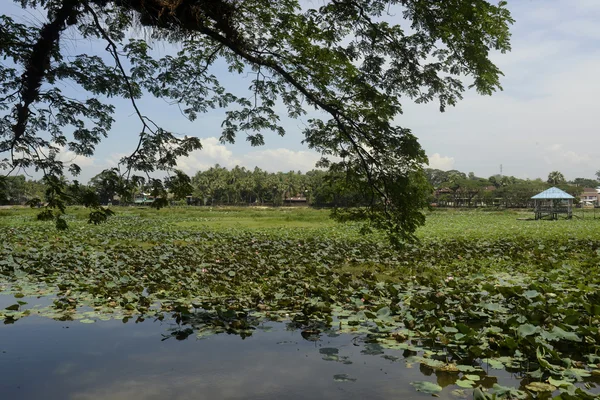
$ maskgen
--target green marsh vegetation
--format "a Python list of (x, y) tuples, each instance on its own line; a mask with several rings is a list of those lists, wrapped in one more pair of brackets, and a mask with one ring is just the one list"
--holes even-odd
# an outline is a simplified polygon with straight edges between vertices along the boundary
[[(366, 349), (376, 353), (382, 349), (404, 350), (406, 362), (448, 374), (454, 384), (476, 396), (519, 398), (595, 398), (597, 377), (600, 373), (600, 218), (553, 221), (519, 221), (517, 212), (439, 211), (429, 213), (427, 224), (416, 233), (421, 242), (401, 250), (392, 249), (383, 234), (361, 235), (357, 226), (331, 223), (327, 211), (302, 208), (263, 209), (183, 207), (157, 210), (133, 207), (120, 209), (105, 225), (89, 225), (84, 208), (69, 210), (69, 230), (57, 231), (52, 223), (38, 222), (31, 210), (4, 209), (0, 214), (0, 293), (14, 297), (14, 303), (0, 311), (6, 325), (32, 315), (95, 324), (110, 319), (134, 320), (174, 317), (182, 327), (170, 333), (178, 338), (226, 333), (249, 336), (261, 321), (285, 321), (309, 336), (325, 330), (356, 335), (367, 343)], [(486, 393), (477, 388), (486, 375), (493, 376), (504, 371), (516, 374), (521, 381), (519, 389), (496, 385)], [(439, 385), (415, 382), (415, 389), (433, 393), (441, 391)]]

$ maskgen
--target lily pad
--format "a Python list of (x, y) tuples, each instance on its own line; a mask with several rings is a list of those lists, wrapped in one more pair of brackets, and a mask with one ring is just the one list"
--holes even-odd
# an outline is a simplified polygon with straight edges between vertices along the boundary
[(548, 377), (548, 382), (552, 385), (558, 387), (567, 387), (573, 385), (573, 383), (567, 380), (561, 380), (550, 377), (549, 379)]
[(501, 362), (497, 360), (493, 359), (485, 359), (484, 362), (488, 364), (491, 368), (501, 370), (505, 369), (504, 368), (504, 364)]
[(535, 326), (530, 324), (523, 324), (518, 327), (517, 331), (518, 335), (522, 337), (526, 337), (535, 334), (538, 330), (539, 329)]
[(411, 382), (411, 384), (417, 391), (430, 394), (436, 394), (440, 393), (443, 389), (442, 387), (434, 383), (426, 381), (414, 381), (416, 382)]
[(467, 379), (463, 379), (465, 380), (460, 380), (456, 381), (456, 385), (457, 385), (463, 388), (472, 388), (474, 387), (476, 383), (474, 381)]
[(558, 389), (557, 388), (557, 387), (553, 385), (547, 383), (539, 382), (534, 382), (530, 383), (525, 386), (528, 390), (535, 392), (552, 392)]

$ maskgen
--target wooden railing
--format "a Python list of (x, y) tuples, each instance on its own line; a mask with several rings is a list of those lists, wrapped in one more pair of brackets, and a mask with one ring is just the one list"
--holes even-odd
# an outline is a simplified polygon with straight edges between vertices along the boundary
[(572, 209), (571, 207), (554, 207), (542, 206), (538, 206), (533, 209), (533, 211), (538, 212), (548, 213), (567, 214), (571, 213)]

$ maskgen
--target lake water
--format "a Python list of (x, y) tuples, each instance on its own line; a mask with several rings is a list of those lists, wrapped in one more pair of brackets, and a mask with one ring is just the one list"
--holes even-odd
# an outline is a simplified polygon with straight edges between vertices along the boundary
[[(57, 321), (37, 316), (29, 316), (10, 324), (0, 325), (0, 391), (2, 399), (71, 399), (75, 400), (192, 399), (418, 399), (432, 398), (429, 394), (417, 392), (410, 382), (428, 381), (444, 387), (439, 397), (448, 399), (471, 398), (472, 390), (459, 392), (454, 384), (460, 375), (434, 371), (417, 363), (407, 365), (404, 352), (395, 350), (373, 351), (372, 344), (364, 343), (359, 336), (325, 334), (304, 338), (301, 331), (283, 323), (270, 323), (259, 326), (250, 337), (222, 334), (199, 338), (193, 333), (177, 338), (170, 333), (187, 326), (178, 327), (173, 320), (147, 320), (137, 323), (132, 318), (126, 323), (116, 320), (85, 324), (78, 321)], [(481, 383), (489, 387), (495, 383), (519, 387), (519, 381), (503, 371), (494, 371), (498, 377), (487, 378)]]
[[(257, 330), (252, 336), (245, 339), (232, 335), (216, 335), (200, 340), (191, 335), (185, 340), (170, 339), (162, 340), (171, 324), (164, 321), (146, 321), (142, 323), (111, 321), (88, 324), (54, 321), (38, 317), (26, 317), (13, 324), (0, 326), (0, 394), (7, 399), (205, 399), (303, 399), (308, 398), (355, 399), (427, 398), (431, 396), (417, 392), (407, 383), (424, 378), (418, 367), (411, 369), (381, 357), (361, 354), (364, 346), (354, 344), (352, 336), (322, 337), (317, 341), (304, 340), (299, 331), (286, 331), (284, 324), (275, 324), (270, 331)], [(351, 364), (323, 360), (332, 350), (322, 349), (334, 349)], [(357, 381), (336, 381), (333, 376), (342, 374)]]
[[(88, 324), (54, 321), (38, 317), (26, 317), (13, 324), (0, 326), (0, 392), (5, 399), (228, 399), (302, 399), (309, 398), (352, 399), (424, 398), (429, 396), (417, 392), (407, 383), (424, 378), (418, 367), (411, 369), (381, 357), (360, 354), (364, 345), (355, 346), (352, 336), (324, 337), (317, 341), (304, 340), (299, 331), (286, 331), (283, 324), (271, 325), (271, 331), (258, 331), (246, 339), (231, 335), (214, 335), (198, 341), (193, 334), (185, 340), (163, 339), (171, 323), (147, 321), (142, 323), (111, 321)], [(335, 349), (352, 364), (323, 360), (331, 350)], [(338, 382), (333, 376), (346, 373), (352, 381)]]

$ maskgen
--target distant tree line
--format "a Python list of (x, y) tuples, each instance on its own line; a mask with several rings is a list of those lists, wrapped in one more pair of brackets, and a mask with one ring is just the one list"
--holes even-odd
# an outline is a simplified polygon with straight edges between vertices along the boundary
[[(178, 200), (187, 204), (211, 206), (258, 205), (280, 206), (288, 204), (297, 203), (318, 207), (348, 207), (364, 205), (369, 201), (361, 191), (348, 183), (343, 172), (312, 170), (305, 173), (292, 171), (271, 173), (259, 168), (249, 169), (238, 166), (230, 169), (217, 165), (206, 170), (198, 172), (191, 178), (179, 171), (164, 180), (164, 186), (157, 187), (158, 180), (137, 177), (126, 182), (116, 171), (108, 170), (96, 175), (85, 186), (77, 181), (67, 182), (66, 190), (71, 204), (80, 204), (80, 199), (91, 191), (97, 194), (102, 204), (132, 204), (138, 198), (147, 196), (167, 203)], [(466, 173), (456, 170), (445, 171), (427, 168), (424, 172), (431, 187), (430, 204), (439, 207), (490, 207), (525, 208), (531, 206), (531, 197), (552, 186), (556, 186), (578, 198), (585, 187), (597, 187), (600, 183), (600, 170), (596, 174), (597, 179), (579, 178), (567, 181), (559, 171), (552, 171), (546, 180), (538, 179), (520, 179), (513, 176), (496, 175), (486, 178), (478, 177), (472, 172)], [(24, 175), (14, 176), (0, 176), (0, 204), (24, 204), (34, 201), (45, 202), (46, 184), (40, 180), (26, 179)]]
[(24, 204), (30, 200), (36, 198), (43, 198), (45, 193), (45, 186), (42, 181), (30, 179), (29, 181), (24, 175), (19, 175), (15, 176), (0, 176), (0, 205), (15, 205)]
[(444, 171), (436, 169), (426, 169), (425, 172), (429, 181), (434, 189), (430, 200), (433, 205), (440, 207), (491, 207), (524, 208), (532, 207), (531, 197), (553, 186), (557, 187), (574, 196), (578, 203), (578, 198), (586, 187), (595, 188), (600, 185), (600, 170), (596, 174), (598, 179), (577, 178), (571, 181), (567, 181), (562, 173), (555, 171), (551, 172), (546, 180), (539, 179), (521, 179), (511, 176), (494, 175), (488, 178), (477, 177), (473, 172), (467, 174), (456, 170)]
[[(343, 207), (365, 205), (367, 201), (362, 193), (348, 184), (344, 174), (314, 170), (303, 173), (294, 171), (271, 173), (258, 168), (252, 170), (237, 166), (231, 169), (224, 168), (217, 164), (207, 170), (198, 172), (190, 178), (176, 170), (177, 176), (164, 178), (164, 187), (157, 188), (157, 179), (137, 177), (126, 182), (116, 171), (108, 170), (96, 175), (85, 186), (77, 181), (67, 182), (66, 189), (71, 205), (79, 204), (84, 193), (91, 191), (98, 195), (101, 204), (131, 204), (140, 199), (162, 200), (172, 203), (177, 201), (189, 204), (213, 206), (258, 205), (281, 206), (287, 204), (297, 203), (319, 207)], [(25, 204), (34, 200), (44, 204), (46, 185), (42, 180), (27, 180), (23, 175), (0, 178), (0, 205)]]
[(192, 179), (192, 199), (195, 204), (206, 205), (229, 205), (252, 204), (280, 206), (293, 201), (304, 202), (309, 205), (316, 206), (347, 206), (360, 205), (363, 201), (360, 192), (349, 190), (344, 175), (320, 170), (312, 170), (305, 173), (295, 171), (271, 173), (257, 167), (252, 170), (237, 166), (231, 169), (217, 165), (206, 170), (198, 172)]

